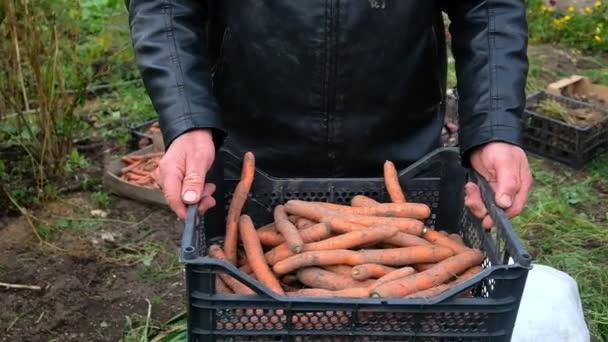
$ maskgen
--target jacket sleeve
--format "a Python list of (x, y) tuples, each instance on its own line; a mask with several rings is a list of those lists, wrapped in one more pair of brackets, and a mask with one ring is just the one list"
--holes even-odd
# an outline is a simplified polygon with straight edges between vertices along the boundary
[(225, 135), (220, 114), (220, 109), (211, 89), (210, 62), (208, 57), (204, 23), (208, 20), (207, 1), (199, 0), (126, 0), (129, 16), (129, 22), (137, 63), (147, 91), (158, 114), (165, 144), (167, 148), (179, 135), (196, 128), (211, 128), (217, 149), (221, 144)]
[(459, 137), (464, 164), (468, 164), (468, 154), (473, 148), (489, 142), (500, 141), (521, 146), (521, 125), (520, 120), (525, 104), (525, 86), (528, 67), (527, 53), (527, 27), (526, 10), (524, 0), (447, 0), (447, 12), (451, 20), (450, 31), (452, 38), (452, 49), (455, 59), (458, 84), (460, 128)]

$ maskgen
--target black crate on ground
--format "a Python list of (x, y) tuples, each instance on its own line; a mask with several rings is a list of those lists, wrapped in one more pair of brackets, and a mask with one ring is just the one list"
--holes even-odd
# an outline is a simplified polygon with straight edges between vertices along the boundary
[[(225, 214), (225, 206), (218, 206), (215, 214), (208, 213), (203, 220), (198, 220), (196, 207), (189, 207), (182, 243), (181, 260), (185, 263), (188, 306), (188, 341), (455, 341), (509, 341), (512, 332), (530, 264), (529, 256), (520, 243), (504, 213), (493, 204), (491, 191), (487, 185), (482, 186), (484, 198), (497, 225), (491, 232), (484, 231), (477, 219), (472, 218), (463, 205), (463, 186), (468, 174), (460, 165), (458, 149), (444, 148), (436, 151), (417, 163), (399, 173), (400, 181), (406, 190), (409, 200), (430, 204), (433, 213), (426, 222), (428, 226), (460, 233), (467, 245), (484, 250), (483, 271), (468, 281), (432, 299), (365, 298), (361, 299), (335, 298), (311, 298), (278, 296), (235, 267), (219, 260), (205, 257), (208, 246), (213, 242), (221, 242), (222, 222), (218, 218)], [(383, 178), (347, 179), (276, 179), (257, 171), (250, 198), (244, 210), (258, 226), (272, 221), (272, 207), (293, 198), (346, 204), (354, 195), (363, 194), (382, 201), (387, 201)], [(215, 293), (215, 275), (226, 272), (253, 289), (258, 295), (231, 295)], [(232, 173), (240, 168), (240, 159), (224, 151), (220, 156)], [(237, 180), (226, 180), (224, 189), (218, 189), (228, 201)], [(458, 295), (468, 290), (474, 297), (464, 298)]]
[(132, 151), (139, 149), (139, 142), (142, 138), (149, 139), (149, 144), (152, 144), (152, 136), (147, 133), (148, 129), (156, 122), (159, 120), (157, 119), (152, 119), (141, 123), (133, 124), (129, 125), (129, 132), (130, 136), (129, 143), (129, 149)]
[(525, 110), (522, 119), (523, 130), (522, 135), (524, 148), (528, 151), (540, 156), (565, 164), (576, 169), (580, 169), (589, 161), (606, 151), (608, 147), (608, 113), (602, 122), (592, 126), (577, 126), (540, 114), (537, 110), (540, 103), (547, 99), (554, 100), (571, 109), (575, 109), (588, 107), (606, 113), (606, 111), (588, 104), (565, 97), (551, 95), (544, 92), (540, 92), (528, 97)]

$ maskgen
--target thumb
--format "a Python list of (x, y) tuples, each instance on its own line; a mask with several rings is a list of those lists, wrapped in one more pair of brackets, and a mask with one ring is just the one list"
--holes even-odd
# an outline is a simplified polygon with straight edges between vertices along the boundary
[(521, 182), (519, 175), (520, 175), (518, 167), (516, 163), (510, 162), (508, 163), (501, 163), (495, 167), (497, 183), (495, 187), (495, 193), (496, 197), (495, 200), (498, 206), (504, 209), (510, 208), (512, 205), (515, 197), (519, 190)]
[(202, 193), (204, 187), (205, 181), (205, 173), (203, 172), (204, 168), (194, 163), (187, 161), (185, 176), (183, 180), (182, 187), (182, 199), (184, 203), (189, 204), (196, 204), (200, 202)]

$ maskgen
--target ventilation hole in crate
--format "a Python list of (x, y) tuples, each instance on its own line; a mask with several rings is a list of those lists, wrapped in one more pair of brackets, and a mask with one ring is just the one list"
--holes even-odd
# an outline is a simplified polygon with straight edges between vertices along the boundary
[(322, 311), (318, 312), (297, 312), (293, 314), (292, 323), (293, 328), (297, 330), (341, 330), (346, 328), (350, 321), (350, 316), (353, 314), (342, 311)]

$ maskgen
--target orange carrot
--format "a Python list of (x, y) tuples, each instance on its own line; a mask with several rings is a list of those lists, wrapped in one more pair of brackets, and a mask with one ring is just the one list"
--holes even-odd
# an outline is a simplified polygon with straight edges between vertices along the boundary
[(304, 243), (300, 234), (295, 226), (288, 220), (286, 215), (284, 206), (279, 205), (274, 208), (274, 216), (275, 224), (277, 229), (281, 234), (284, 238), (290, 250), (294, 253), (301, 253)]
[(456, 242), (461, 245), (464, 246), (466, 246), (463, 239), (459, 234), (453, 233), (454, 234), (449, 234), (448, 236), (452, 241)]
[(420, 264), (416, 264), (411, 266), (418, 272), (426, 271), (436, 265), (434, 264), (436, 263), (422, 263)]
[(133, 160), (146, 160), (151, 158), (162, 157), (164, 156), (164, 152), (153, 152), (149, 153), (140, 155), (133, 155), (135, 154), (128, 155), (129, 158)]
[(369, 197), (362, 195), (355, 195), (351, 200), (351, 206), (354, 207), (372, 207), (379, 204), (381, 203)]
[(414, 274), (416, 271), (414, 268), (406, 266), (395, 270), (395, 271), (389, 273), (379, 278), (376, 282), (374, 286), (377, 286), (381, 284), (385, 283)]
[(406, 198), (399, 181), (398, 174), (394, 164), (390, 161), (386, 161), (384, 164), (384, 175), (385, 185), (390, 198), (393, 203), (406, 203)]
[[(227, 286), (231, 288), (234, 293), (239, 294), (255, 294), (255, 292), (248, 287), (243, 284), (239, 281), (229, 275), (225, 273), (218, 273), (217, 275), (224, 281)], [(227, 261), (226, 256), (221, 248), (217, 245), (211, 245), (209, 248), (209, 256), (215, 258), (222, 260)]]
[(444, 246), (452, 249), (456, 253), (461, 253), (465, 252), (469, 250), (469, 248), (459, 243), (454, 241), (448, 237), (435, 230), (429, 228), (425, 228), (421, 236), (428, 241), (434, 244)]
[(325, 265), (327, 266), (323, 266), (323, 268), (331, 272), (346, 276), (350, 276), (352, 273), (352, 269), (353, 267), (349, 265)]
[(129, 172), (130, 170), (134, 169), (143, 164), (143, 160), (136, 160), (136, 161), (129, 165), (121, 169), (121, 174), (125, 174)]
[[(326, 250), (347, 249), (368, 244), (373, 244), (383, 240), (397, 233), (397, 229), (393, 227), (372, 227), (364, 230), (355, 231), (316, 242), (304, 244), (302, 252)], [(269, 265), (273, 265), (282, 260), (283, 260), (295, 254), (285, 245), (280, 245), (265, 254), (265, 258)]]
[(436, 296), (444, 292), (449, 289), (454, 287), (466, 281), (474, 276), (483, 269), (479, 266), (475, 266), (470, 268), (460, 275), (455, 280), (448, 283), (444, 284), (411, 294), (405, 297), (407, 298), (428, 298)]
[[(300, 231), (300, 235), (304, 243), (315, 242), (325, 239), (329, 237), (331, 233), (328, 227), (325, 223), (320, 223)], [(269, 265), (273, 265), (278, 262), (291, 256), (294, 254), (287, 244), (288, 243), (284, 242), (265, 253), (265, 257), (266, 261)], [(307, 248), (305, 243), (304, 248)]]
[(414, 235), (401, 232), (398, 233), (391, 237), (385, 240), (385, 242), (395, 246), (402, 247), (407, 247), (423, 245), (431, 245), (431, 243), (419, 237)]
[(295, 225), (297, 229), (305, 229), (317, 223), (314, 221), (309, 220), (305, 218), (301, 218), (301, 217), (296, 220)]
[(238, 239), (238, 222), (243, 208), (246, 201), (254, 179), (255, 169), (255, 159), (253, 153), (247, 152), (244, 156), (241, 175), (241, 178), (234, 191), (227, 215), (226, 222), (226, 229), (224, 246), (227, 259), (230, 263), (235, 264), (236, 260), (236, 254)]
[(366, 280), (372, 278), (379, 278), (391, 272), (396, 270), (395, 268), (382, 265), (378, 264), (362, 264), (353, 267), (351, 275), (353, 279), (361, 281)]
[(367, 288), (374, 284), (375, 280), (359, 281), (347, 276), (341, 275), (316, 267), (305, 267), (300, 269), (299, 269), (296, 275), (299, 281), (303, 284), (311, 288), (320, 288), (330, 290), (341, 290), (356, 287), (363, 287)]
[(317, 204), (327, 209), (344, 213), (368, 216), (400, 217), (404, 218), (425, 219), (429, 217), (431, 213), (431, 211), (428, 205), (420, 203), (380, 203), (373, 206), (357, 207), (321, 202), (310, 202), (316, 204)]
[(215, 281), (215, 292), (221, 294), (230, 294), (234, 292), (226, 285), (226, 284), (222, 279), (222, 278), (217, 275), (216, 274)]
[(357, 298), (361, 298), (368, 297), (369, 291), (365, 288), (350, 288), (336, 291), (332, 291), (324, 289), (319, 289), (312, 288), (308, 289), (302, 289), (298, 291), (289, 293), (287, 294), (293, 296), (316, 297), (334, 297)]
[(328, 222), (332, 227), (331, 219), (339, 219), (359, 224), (365, 226), (371, 226), (384, 225), (397, 227), (400, 231), (420, 236), (425, 225), (421, 221), (409, 218), (368, 216), (362, 215), (343, 213), (328, 209), (316, 203), (294, 200), (290, 200), (285, 205), (286, 211), (292, 214), (311, 219), (320, 222)]
[(249, 263), (247, 263), (242, 266), (238, 268), (243, 272), (247, 274), (249, 274), (253, 273), (253, 271)]
[(442, 261), (430, 269), (410, 276), (398, 279), (378, 285), (370, 291), (370, 295), (374, 297), (401, 297), (436, 286), (440, 285), (453, 277), (454, 275), (459, 274), (472, 267), (481, 263), (483, 256), (482, 251), (472, 249), (456, 255)]
[(303, 267), (312, 266), (320, 266), (344, 264), (354, 266), (366, 263), (376, 263), (391, 266), (401, 266), (411, 264), (426, 262), (435, 262), (443, 260), (453, 255), (453, 251), (448, 248), (440, 246), (417, 246), (403, 248), (372, 250), (354, 251), (342, 249), (304, 252), (290, 257), (277, 263), (273, 267), (273, 271), (278, 275), (286, 274)]
[(264, 258), (262, 247), (253, 224), (250, 217), (246, 215), (242, 215), (239, 221), (239, 230), (241, 239), (247, 256), (248, 262), (256, 277), (259, 281), (273, 291), (279, 294), (284, 294), (284, 292), (275, 276), (270, 269)]

